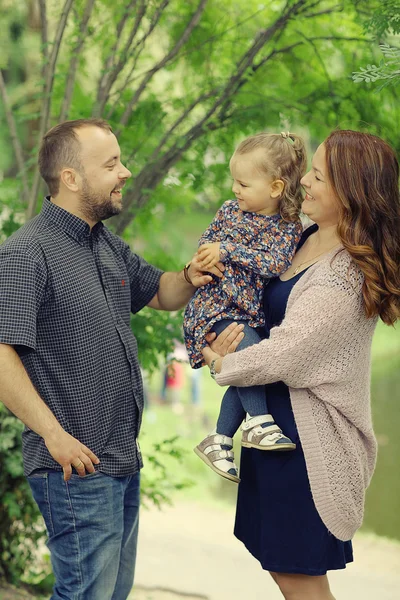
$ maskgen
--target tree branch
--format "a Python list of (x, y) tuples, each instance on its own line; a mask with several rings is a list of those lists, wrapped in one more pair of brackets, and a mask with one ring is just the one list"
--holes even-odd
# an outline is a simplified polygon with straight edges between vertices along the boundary
[(120, 124), (121, 126), (116, 134), (120, 133), (122, 127), (126, 125), (131, 115), (134, 108), (147, 85), (156, 73), (174, 59), (179, 52), (181, 48), (186, 42), (197, 25), (205, 8), (207, 0), (200, 0), (196, 11), (193, 15), (180, 38), (173, 48), (165, 55), (163, 59), (156, 64), (153, 68), (149, 70), (143, 79), (137, 90), (131, 99), (121, 119)]
[(105, 64), (102, 75), (99, 81), (97, 94), (96, 105), (101, 101), (103, 92), (103, 88), (105, 87), (109, 73), (109, 71), (115, 59), (116, 52), (118, 47), (121, 35), (126, 23), (130, 13), (130, 10), (134, 8), (138, 0), (132, 0), (129, 4), (125, 9), (120, 20), (117, 25), (116, 34), (116, 39)]
[(145, 16), (147, 8), (147, 4), (146, 0), (141, 0), (140, 6), (137, 12), (133, 27), (117, 62), (111, 70), (105, 73), (104, 81), (102, 89), (99, 85), (98, 101), (96, 103), (94, 114), (98, 116), (102, 114), (105, 106), (108, 100), (110, 91), (112, 86), (119, 74), (125, 66), (127, 57), (131, 46), (144, 16)]
[(181, 115), (164, 135), (159, 144), (152, 154), (150, 160), (154, 160), (159, 154), (162, 148), (168, 140), (171, 135), (188, 116), (200, 102), (202, 102), (214, 96), (217, 91), (217, 88), (215, 88), (208, 93), (200, 95), (196, 100), (195, 99), (192, 103)]
[(305, 18), (314, 18), (322, 15), (331, 14), (331, 13), (343, 10), (343, 6), (341, 5), (337, 5), (333, 7), (328, 9), (313, 13), (308, 13), (310, 14), (305, 15)]
[[(49, 61), (46, 68), (46, 75), (44, 87), (44, 92), (43, 105), (40, 122), (39, 133), (39, 140), (43, 137), (48, 128), (50, 118), (51, 104), (51, 94), (54, 82), (56, 64), (61, 44), (67, 21), (68, 16), (72, 6), (73, 0), (66, 0), (58, 24)], [(35, 171), (27, 213), (28, 220), (33, 217), (35, 213), (40, 182), (40, 174), (38, 168)]]
[[(163, 12), (171, 0), (164, 0), (157, 9), (151, 20), (148, 30), (131, 50), (132, 53), (137, 49), (136, 55), (134, 56), (133, 63), (124, 83), (115, 94), (117, 97), (106, 116), (107, 119), (111, 118), (125, 89), (132, 83), (134, 79), (132, 76), (136, 68), (138, 60), (145, 46), (145, 42), (152, 33), (159, 21)], [(110, 98), (110, 93), (108, 99)]]
[(40, 13), (41, 17), (41, 42), (42, 48), (41, 48), (43, 59), (42, 72), (42, 76), (44, 79), (45, 75), (46, 68), (48, 61), (48, 26), (47, 21), (46, 0), (39, 0)]
[[(274, 56), (278, 54), (284, 53), (288, 53), (296, 47), (304, 44), (306, 42), (304, 41), (299, 41), (292, 44), (283, 48), (275, 49), (268, 54), (263, 60), (253, 66), (253, 71), (255, 72), (270, 60)], [(336, 36), (317, 36), (310, 38), (305, 38), (308, 42), (321, 41), (357, 41), (366, 43), (370, 43), (366, 39), (362, 38), (351, 38)]]
[(23, 198), (24, 202), (28, 202), (29, 193), (23, 152), (17, 130), (15, 119), (14, 117), (1, 70), (0, 71), (0, 91), (5, 111), (6, 118), (8, 125), (19, 173), (21, 177), (23, 192)]
[(59, 122), (63, 122), (68, 116), (75, 84), (76, 74), (82, 48), (85, 41), (89, 21), (93, 8), (95, 0), (87, 0), (82, 21), (79, 30), (77, 42), (72, 51), (72, 57), (67, 80), (64, 97), (59, 118)]

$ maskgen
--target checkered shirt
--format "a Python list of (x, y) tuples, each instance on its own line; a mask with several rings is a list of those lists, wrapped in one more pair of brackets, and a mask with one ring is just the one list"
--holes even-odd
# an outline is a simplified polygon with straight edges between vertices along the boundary
[[(143, 389), (137, 354), (137, 344), (130, 326), (130, 314), (140, 311), (157, 292), (162, 271), (150, 265), (131, 251), (128, 245), (100, 222), (91, 229), (87, 223), (56, 205), (46, 197), (41, 213), (22, 227), (0, 247), (0, 342), (15, 347), (34, 386), (64, 429), (90, 448), (101, 459), (99, 470), (111, 476), (123, 476), (135, 473), (143, 466), (137, 440), (143, 410)], [(42, 438), (26, 427), (23, 436), (23, 448), (25, 475), (42, 468), (62, 470), (49, 454)]]

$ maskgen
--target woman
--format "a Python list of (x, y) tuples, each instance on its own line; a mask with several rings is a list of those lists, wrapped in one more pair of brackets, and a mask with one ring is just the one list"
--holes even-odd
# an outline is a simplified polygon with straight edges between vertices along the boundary
[[(333, 600), (326, 574), (328, 570), (344, 568), (352, 559), (351, 538), (362, 523), (365, 491), (373, 473), (376, 457), (376, 444), (372, 428), (369, 391), (371, 341), (378, 317), (390, 326), (400, 317), (400, 204), (398, 184), (399, 166), (393, 150), (382, 140), (372, 135), (349, 131), (336, 131), (318, 148), (309, 171), (301, 181), (307, 193), (301, 209), (315, 223), (304, 232), (291, 267), (265, 287), (266, 340), (232, 355), (241, 339), (240, 326), (232, 325), (213, 341), (214, 333), (207, 338), (212, 347), (204, 348), (204, 357), (219, 385), (251, 386), (266, 384), (267, 401), (276, 421), (297, 444), (296, 451), (282, 454), (258, 452), (243, 446), (235, 534), (272, 575), (286, 600)], [(263, 432), (247, 418), (243, 426), (242, 446)]]

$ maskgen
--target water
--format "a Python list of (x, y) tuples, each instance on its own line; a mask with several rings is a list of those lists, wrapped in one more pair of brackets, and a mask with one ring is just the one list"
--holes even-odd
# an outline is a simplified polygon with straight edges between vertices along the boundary
[(374, 361), (372, 377), (372, 407), (374, 427), (378, 442), (378, 457), (377, 466), (370, 487), (367, 492), (366, 508), (363, 528), (374, 532), (380, 535), (400, 540), (400, 338), (398, 347), (393, 347), (384, 355)]

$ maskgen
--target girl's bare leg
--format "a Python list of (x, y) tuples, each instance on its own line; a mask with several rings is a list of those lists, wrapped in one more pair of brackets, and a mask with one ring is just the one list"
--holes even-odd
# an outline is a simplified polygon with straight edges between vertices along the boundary
[(290, 574), (271, 572), (271, 575), (279, 587), (281, 592), (286, 600), (335, 600), (330, 590), (328, 579), (326, 575), (320, 576), (313, 576), (297, 574)]

